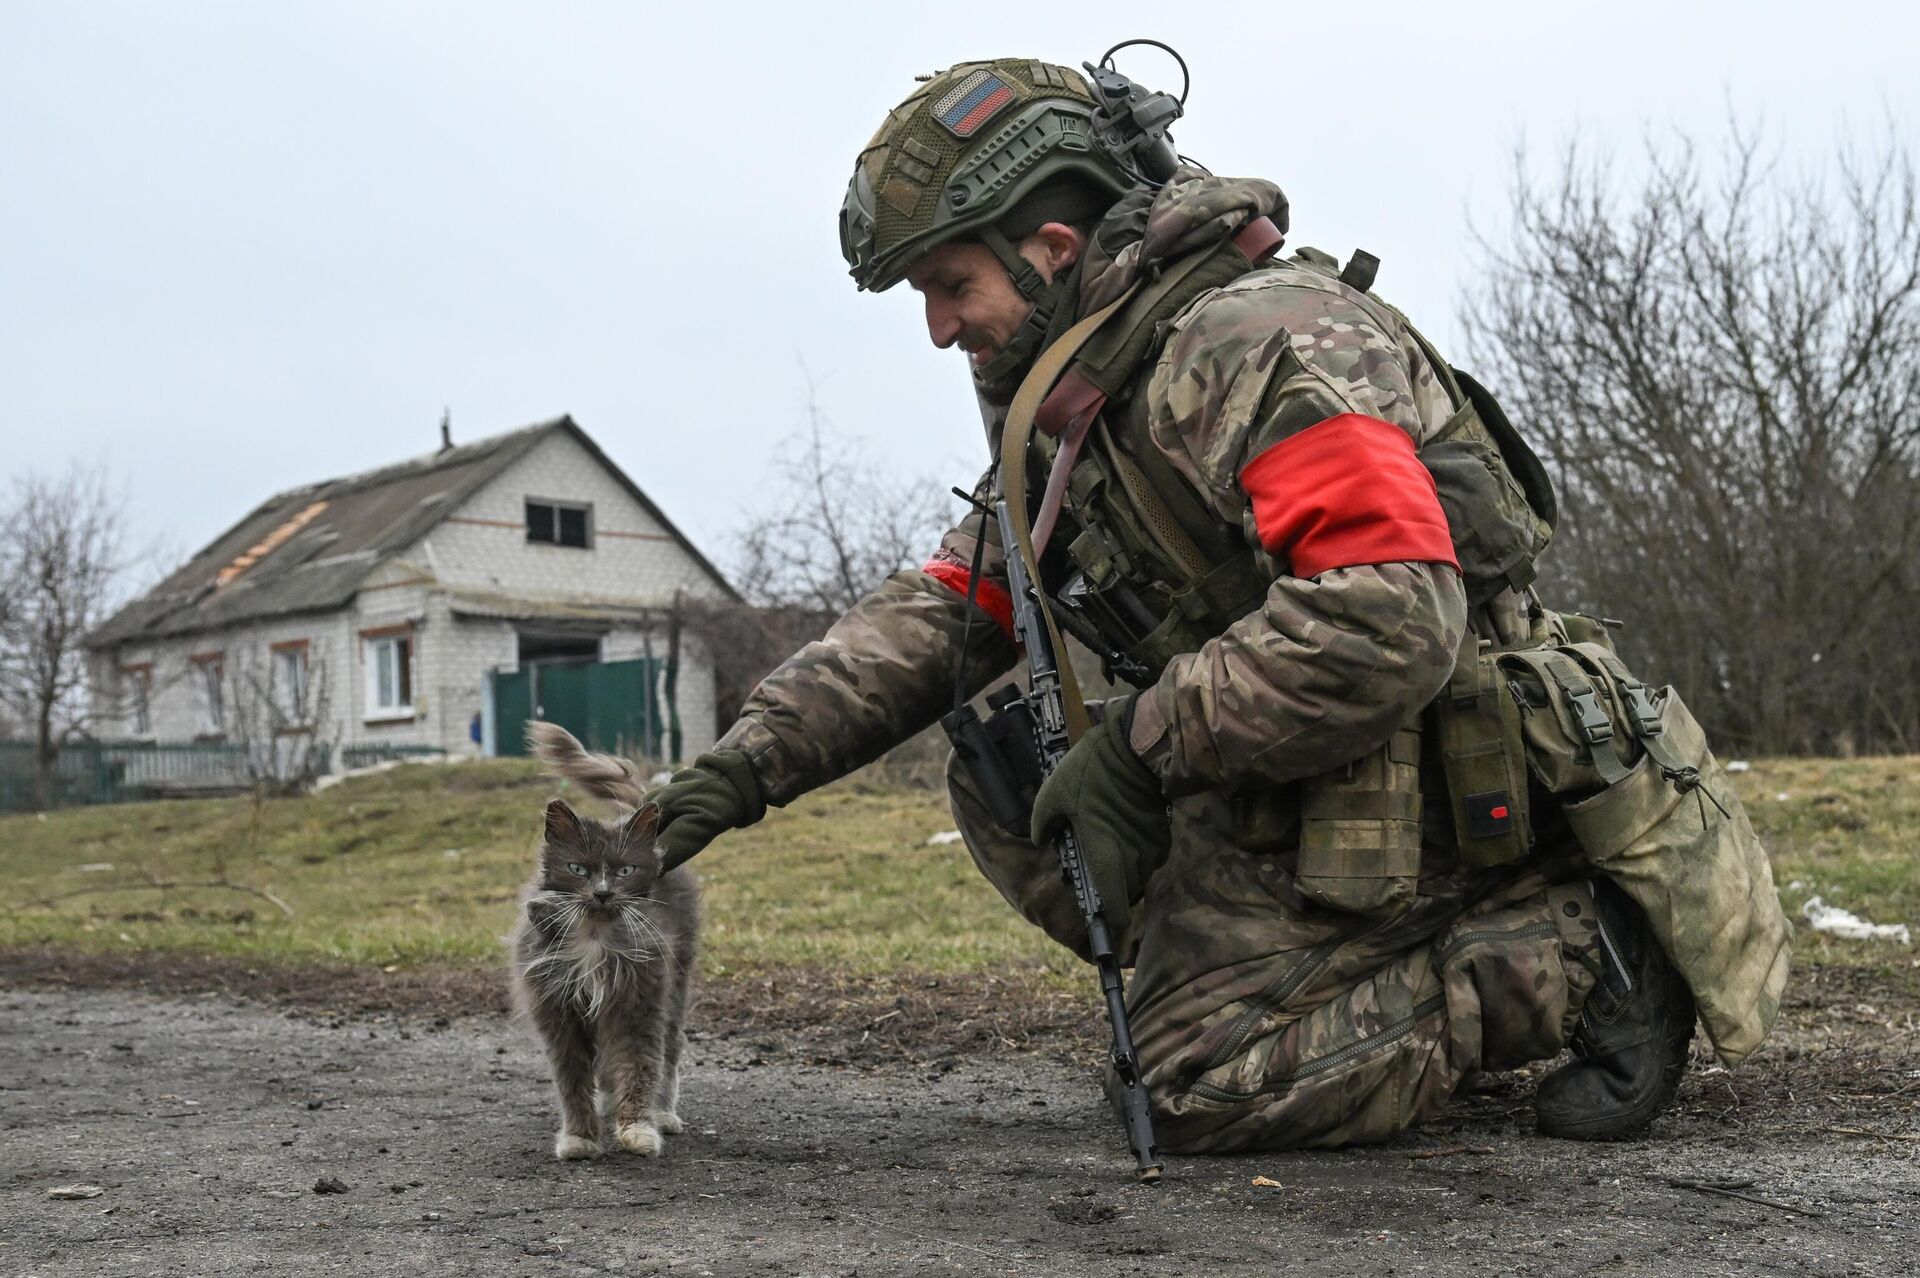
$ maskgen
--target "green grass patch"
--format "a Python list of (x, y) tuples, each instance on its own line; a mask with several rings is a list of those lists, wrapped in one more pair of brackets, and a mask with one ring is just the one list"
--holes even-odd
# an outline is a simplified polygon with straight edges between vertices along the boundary
[[(486, 966), (499, 962), (518, 891), (531, 870), (540, 805), (554, 789), (525, 761), (498, 760), (452, 766), (414, 765), (354, 779), (312, 797), (258, 802), (243, 798), (121, 805), (0, 818), (0, 946), (50, 946), (86, 951), (172, 950), (283, 963)], [(695, 863), (707, 887), (706, 966), (714, 972), (817, 964), (858, 976), (907, 968), (940, 973), (1035, 969), (1066, 982), (1083, 979), (1069, 958), (1016, 916), (980, 877), (959, 843), (929, 846), (928, 837), (953, 825), (940, 792), (874, 788), (856, 780), (826, 789), (716, 844)], [(1920, 759), (1762, 760), (1734, 780), (1774, 858), (1777, 883), (1792, 916), (1812, 894), (1878, 922), (1920, 923)], [(1795, 943), (1803, 958), (1872, 964), (1912, 962), (1915, 951), (1886, 943), (1834, 941), (1802, 927)], [(278, 897), (293, 913), (233, 887), (170, 886), (220, 880)]]
[[(417, 765), (352, 779), (311, 797), (256, 802), (241, 798), (105, 806), (0, 819), (0, 946), (46, 945), (90, 951), (177, 950), (279, 962), (488, 965), (499, 962), (520, 889), (531, 872), (542, 803), (556, 790), (528, 761), (500, 760), (449, 766)], [(929, 847), (928, 836), (953, 826), (942, 794), (874, 789), (855, 782), (830, 788), (716, 843), (696, 863), (707, 890), (706, 965), (712, 972), (818, 962), (855, 975), (909, 967), (936, 972), (1041, 966), (1067, 975), (1071, 961), (1004, 905), (957, 843)], [(270, 893), (292, 909), (290, 915), (241, 887)], [(237, 887), (166, 886), (224, 880)]]
[(1733, 779), (1755, 828), (1769, 849), (1777, 888), (1796, 929), (1795, 953), (1803, 959), (1868, 964), (1912, 963), (1919, 950), (1884, 941), (1844, 941), (1814, 932), (1802, 920), (1801, 908), (1813, 895), (1876, 923), (1907, 923), (1920, 938), (1920, 757), (1849, 759), (1760, 759)]

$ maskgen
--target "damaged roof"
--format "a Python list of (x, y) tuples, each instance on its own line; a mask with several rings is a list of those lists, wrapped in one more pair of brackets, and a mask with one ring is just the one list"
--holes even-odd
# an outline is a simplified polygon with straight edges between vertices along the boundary
[(219, 629), (252, 619), (341, 608), (351, 601), (370, 572), (420, 539), (468, 498), (545, 440), (562, 432), (575, 438), (731, 597), (738, 597), (724, 577), (569, 417), (564, 417), (365, 472), (291, 489), (270, 497), (147, 593), (126, 605), (90, 634), (87, 646), (98, 649), (131, 641)]

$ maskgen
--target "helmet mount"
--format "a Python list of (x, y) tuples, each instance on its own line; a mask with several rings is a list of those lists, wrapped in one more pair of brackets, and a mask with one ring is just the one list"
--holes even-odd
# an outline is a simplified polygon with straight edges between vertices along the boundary
[[(1155, 40), (1139, 38), (1118, 43), (1103, 54), (1099, 63), (1082, 63), (1092, 81), (1097, 104), (1092, 117), (1094, 139), (1114, 160), (1137, 175), (1144, 182), (1158, 187), (1170, 178), (1180, 159), (1167, 128), (1184, 113), (1184, 106), (1190, 87), (1190, 75), (1183, 58), (1170, 46)], [(1172, 57), (1182, 70), (1182, 90), (1177, 98), (1164, 92), (1150, 91), (1116, 70), (1112, 56), (1124, 48), (1143, 45), (1161, 49)]]

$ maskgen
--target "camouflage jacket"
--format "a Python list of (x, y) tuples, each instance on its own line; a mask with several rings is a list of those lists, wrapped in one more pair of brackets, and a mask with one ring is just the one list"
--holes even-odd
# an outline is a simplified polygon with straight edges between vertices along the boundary
[[(1446, 392), (1403, 323), (1380, 305), (1297, 263), (1279, 262), (1193, 300), (1168, 326), (1157, 350), (1137, 374), (1132, 394), (1146, 396), (1152, 443), (1226, 525), (1242, 530), (1273, 580), (1263, 604), (1194, 652), (1171, 663), (1139, 699), (1131, 741), (1173, 794), (1289, 781), (1327, 771), (1380, 745), (1434, 696), (1448, 678), (1468, 615), (1457, 570), (1441, 562), (1388, 559), (1297, 575), (1287, 553), (1262, 541), (1260, 512), (1241, 479), (1250, 462), (1315, 425), (1350, 414), (1396, 428), (1417, 445), (1438, 431), (1452, 412)], [(951, 531), (925, 568), (898, 573), (762, 682), (721, 744), (746, 751), (771, 803), (779, 804), (861, 765), (935, 721), (951, 703), (969, 571), (978, 538), (986, 537), (979, 597), (989, 615), (1006, 594), (998, 533), (975, 513)], [(1095, 231), (1081, 269), (1078, 312), (1090, 314), (1155, 265), (1221, 239), (1262, 214), (1285, 226), (1285, 200), (1272, 184), (1182, 172), (1163, 189), (1121, 202)], [(1004, 629), (977, 617), (964, 678), (970, 694), (1009, 669), (1019, 655)], [(1517, 604), (1497, 598), (1475, 626), (1496, 634), (1509, 629)]]

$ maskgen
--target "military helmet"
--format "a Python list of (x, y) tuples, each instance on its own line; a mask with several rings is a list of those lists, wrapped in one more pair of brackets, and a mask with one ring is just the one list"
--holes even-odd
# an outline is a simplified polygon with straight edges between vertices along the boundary
[(1137, 180), (1099, 144), (1095, 134), (1096, 100), (1079, 72), (1047, 62), (1010, 58), (963, 63), (932, 76), (891, 112), (858, 158), (840, 218), (842, 251), (861, 290), (882, 291), (897, 284), (914, 262), (937, 246), (964, 235), (988, 234), (990, 241), (1002, 240), (995, 230), (1010, 213), (1041, 191), (1056, 193), (1047, 220), (1074, 221), (1063, 213), (1104, 211)]

